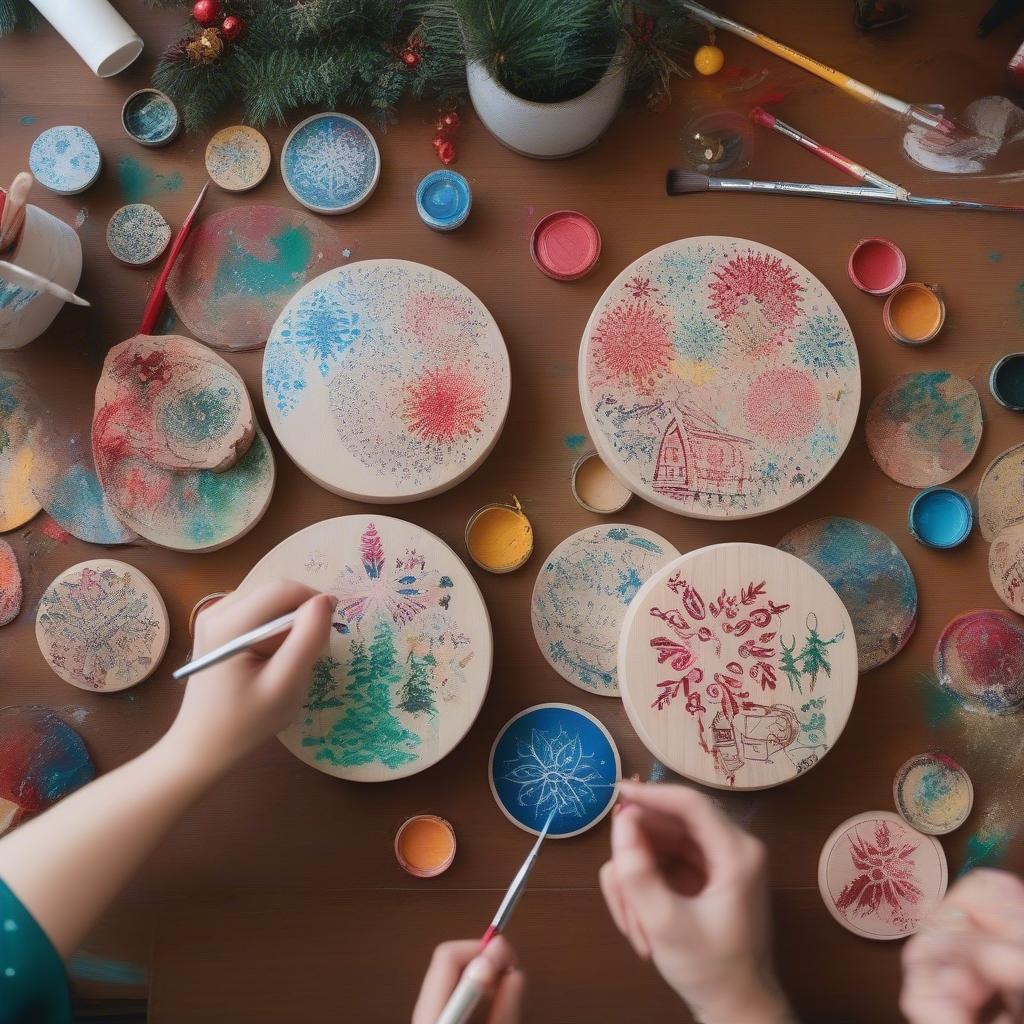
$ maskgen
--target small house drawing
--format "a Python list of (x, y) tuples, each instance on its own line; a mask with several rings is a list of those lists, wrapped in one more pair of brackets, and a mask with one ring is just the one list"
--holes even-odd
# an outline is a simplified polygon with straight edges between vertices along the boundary
[(748, 481), (748, 461), (753, 445), (747, 439), (721, 431), (710, 418), (694, 410), (686, 409), (672, 417), (663, 435), (657, 457), (653, 483), (656, 492), (678, 499), (708, 495), (734, 497), (743, 495)]

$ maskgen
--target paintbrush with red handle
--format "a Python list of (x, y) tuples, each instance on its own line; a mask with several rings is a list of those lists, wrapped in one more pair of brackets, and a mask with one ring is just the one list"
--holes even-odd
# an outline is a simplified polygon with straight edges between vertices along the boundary
[(191, 210), (183, 222), (174, 240), (167, 258), (147, 302), (139, 329), (140, 334), (147, 335), (152, 333), (161, 312), (166, 292), (166, 284), (175, 262), (187, 239), (194, 219), (204, 199), (209, 187), (209, 181), (203, 187)]

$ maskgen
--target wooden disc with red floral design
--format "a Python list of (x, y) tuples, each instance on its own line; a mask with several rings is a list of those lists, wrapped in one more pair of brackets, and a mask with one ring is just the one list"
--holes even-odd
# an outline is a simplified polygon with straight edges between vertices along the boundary
[(816, 765), (834, 745), (845, 727), (856, 694), (858, 669), (856, 640), (850, 616), (836, 592), (814, 569), (793, 555), (758, 544), (730, 543), (698, 549), (676, 559), (653, 575), (640, 589), (627, 611), (618, 647), (618, 685), (628, 715), (642, 742), (660, 762), (689, 779), (718, 788), (761, 789), (787, 782)]
[(914, 933), (922, 921), (940, 902), (946, 891), (948, 880), (947, 864), (943, 848), (935, 838), (918, 833), (892, 811), (871, 811), (854, 816), (838, 826), (825, 843), (819, 859), (818, 883), (826, 908), (837, 921), (849, 930), (865, 938), (880, 940), (899, 939)]
[(752, 241), (718, 236), (700, 236), (673, 242), (649, 252), (619, 274), (598, 302), (584, 332), (579, 361), (579, 388), (588, 429), (603, 460), (627, 487), (656, 505), (683, 515), (710, 519), (743, 518), (769, 513), (802, 497), (827, 475), (849, 444), (861, 399), (859, 361), (851, 329), (838, 304), (820, 281), (787, 255)]

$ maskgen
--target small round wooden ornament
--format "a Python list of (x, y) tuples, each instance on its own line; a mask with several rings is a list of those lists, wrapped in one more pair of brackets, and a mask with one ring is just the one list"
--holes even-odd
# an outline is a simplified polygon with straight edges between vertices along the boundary
[(123, 263), (134, 266), (145, 266), (152, 263), (164, 253), (171, 239), (171, 228), (161, 213), (149, 204), (140, 203), (123, 206), (114, 213), (108, 223), (106, 235), (107, 245), (112, 255)]
[(894, 802), (900, 815), (916, 830), (927, 835), (941, 835), (950, 833), (962, 825), (970, 814), (973, 804), (974, 792), (971, 780), (964, 768), (952, 758), (942, 754), (928, 752), (911, 757), (897, 770), (893, 785)]
[(271, 151), (266, 138), (254, 128), (244, 125), (235, 125), (216, 132), (209, 141), (205, 154), (205, 166), (212, 180), (221, 188), (229, 192), (243, 192), (254, 188), (262, 182), (268, 173), (271, 162)]
[(59, 195), (74, 195), (84, 191), (97, 180), (101, 167), (101, 154), (93, 136), (84, 128), (66, 125), (53, 127), (42, 132), (33, 143), (29, 155), (29, 168), (38, 182), (51, 191)]
[(1024, 444), (1018, 444), (1001, 453), (986, 468), (978, 488), (977, 496), (978, 522), (983, 538), (990, 543), (1007, 528), (1024, 521)]

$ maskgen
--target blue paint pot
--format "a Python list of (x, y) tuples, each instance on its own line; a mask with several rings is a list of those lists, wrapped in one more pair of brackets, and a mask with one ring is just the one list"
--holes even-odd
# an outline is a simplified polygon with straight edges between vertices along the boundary
[(128, 136), (141, 145), (152, 148), (164, 146), (177, 136), (181, 127), (181, 119), (176, 105), (166, 94), (154, 88), (145, 88), (130, 94), (122, 108), (122, 125)]
[(1016, 412), (1024, 412), (1024, 353), (1010, 353), (998, 360), (992, 368), (989, 380), (990, 389), (994, 398), (1003, 406)]
[(967, 539), (973, 527), (973, 511), (969, 500), (960, 492), (950, 488), (938, 486), (923, 490), (912, 501), (909, 510), (909, 528), (913, 537), (926, 546), (938, 549), (949, 549), (957, 547)]
[(449, 231), (461, 226), (468, 218), (472, 203), (472, 193), (467, 179), (457, 172), (442, 169), (430, 173), (420, 181), (416, 194), (417, 212), (426, 225), (438, 231)]

